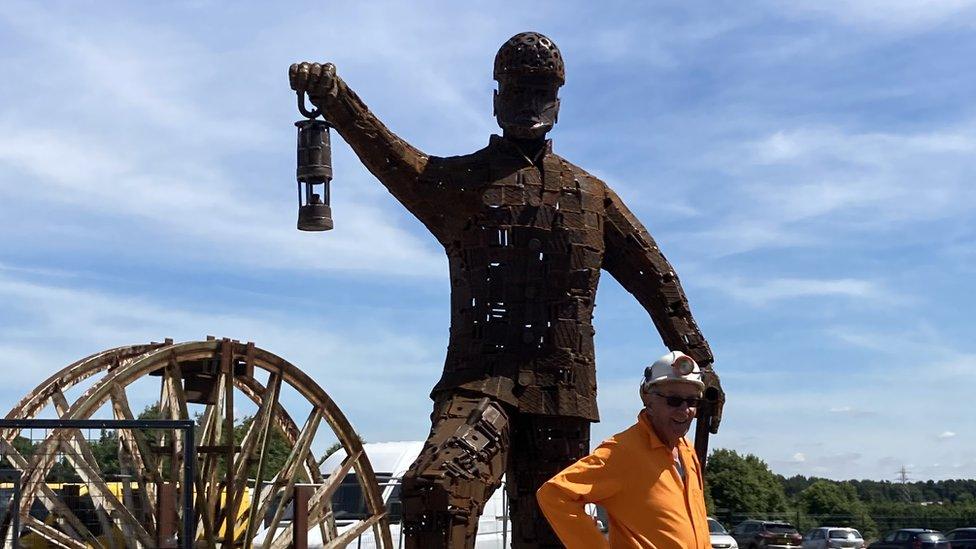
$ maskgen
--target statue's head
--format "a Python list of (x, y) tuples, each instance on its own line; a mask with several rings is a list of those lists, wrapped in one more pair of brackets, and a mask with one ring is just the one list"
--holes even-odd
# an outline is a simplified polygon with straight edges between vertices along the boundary
[(499, 124), (506, 136), (521, 139), (541, 139), (557, 123), (559, 106), (558, 89), (565, 83), (565, 69), (562, 57), (555, 43), (543, 35), (535, 32), (524, 32), (514, 36), (501, 46), (495, 58), (494, 67), (494, 79), (499, 83), (494, 95), (494, 113)]

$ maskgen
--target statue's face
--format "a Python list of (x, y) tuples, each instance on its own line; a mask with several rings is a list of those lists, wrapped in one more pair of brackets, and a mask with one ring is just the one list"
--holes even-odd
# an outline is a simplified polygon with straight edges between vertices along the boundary
[(497, 121), (507, 137), (522, 139), (542, 139), (552, 128), (558, 119), (559, 102), (558, 95), (559, 84), (548, 77), (527, 75), (507, 78), (500, 81), (494, 96), (494, 110)]

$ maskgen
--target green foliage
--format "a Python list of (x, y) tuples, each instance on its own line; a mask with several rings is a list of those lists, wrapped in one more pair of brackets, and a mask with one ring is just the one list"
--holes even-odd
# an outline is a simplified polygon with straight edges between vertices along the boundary
[(96, 461), (104, 478), (111, 478), (120, 474), (121, 470), (119, 460), (119, 442), (115, 431), (109, 431), (102, 429), (98, 438), (93, 440), (89, 440), (89, 444)]
[[(336, 441), (326, 449), (318, 463), (320, 467), (324, 464), (327, 459), (333, 454), (343, 449), (343, 445), (340, 441)], [(361, 436), (357, 435), (360, 444), (365, 444), (365, 440)]]
[(732, 513), (773, 513), (785, 511), (787, 507), (787, 501), (782, 484), (777, 476), (772, 473), (765, 462), (751, 454), (743, 456), (732, 450), (718, 449), (713, 452), (707, 461), (706, 472), (706, 491), (713, 506), (708, 508), (713, 513), (719, 509)]
[(731, 526), (746, 518), (788, 521), (804, 531), (817, 526), (850, 526), (859, 529), (867, 540), (895, 529), (909, 527), (924, 527), (947, 531), (954, 528), (976, 524), (976, 479), (963, 479), (901, 483), (886, 481), (864, 480), (840, 481), (797, 475), (788, 478), (773, 474), (762, 460), (751, 454), (741, 455), (732, 450), (716, 449), (709, 457), (706, 468), (706, 504), (710, 513)]
[[(31, 455), (33, 454), (34, 445), (31, 440), (23, 436), (16, 436), (12, 444), (19, 454), (29, 460)], [(4, 457), (0, 458), (0, 469), (14, 469), (13, 465), (5, 455)]]
[[(279, 428), (273, 424), (268, 431), (268, 439), (265, 447), (266, 452), (261, 476), (261, 480), (270, 480), (282, 469), (292, 448)], [(238, 445), (243, 441), (245, 435), (253, 422), (253, 416), (248, 416), (235, 426), (235, 440)], [(248, 476), (254, 478), (257, 474), (258, 462), (256, 458), (248, 470)]]
[(818, 526), (842, 525), (857, 528), (864, 536), (873, 536), (877, 530), (877, 526), (868, 514), (867, 506), (859, 499), (854, 486), (847, 482), (836, 482), (828, 480), (818, 480), (798, 494), (797, 501), (799, 508), (808, 515), (817, 517), (816, 521)]

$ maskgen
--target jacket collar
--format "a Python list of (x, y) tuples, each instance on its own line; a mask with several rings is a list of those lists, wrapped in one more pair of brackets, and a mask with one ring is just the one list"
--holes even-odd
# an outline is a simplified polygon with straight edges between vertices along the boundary
[(552, 155), (552, 139), (546, 139), (545, 144), (539, 154), (539, 157), (534, 159), (527, 157), (519, 147), (513, 142), (500, 135), (494, 134), (490, 136), (489, 147), (492, 149), (517, 158), (526, 160), (529, 164), (533, 164), (538, 161), (547, 156)]

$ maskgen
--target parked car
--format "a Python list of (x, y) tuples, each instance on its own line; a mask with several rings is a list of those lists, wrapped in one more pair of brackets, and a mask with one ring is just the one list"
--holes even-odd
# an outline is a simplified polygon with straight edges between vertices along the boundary
[(819, 527), (809, 531), (803, 538), (802, 549), (831, 549), (835, 548), (854, 549), (862, 549), (864, 546), (864, 541), (862, 536), (858, 530), (852, 528), (840, 527)]
[(942, 533), (934, 530), (917, 528), (910, 528), (893, 531), (886, 535), (883, 539), (871, 544), (868, 549), (952, 549), (950, 543)]
[(789, 523), (772, 521), (746, 520), (736, 526), (731, 533), (741, 549), (789, 549), (801, 547), (803, 538), (796, 528)]
[(727, 531), (722, 524), (712, 517), (708, 517), (708, 522), (711, 546), (714, 549), (738, 549), (737, 542)]
[(953, 530), (945, 534), (946, 539), (951, 543), (952, 549), (976, 549), (976, 527), (971, 527), (969, 528), (961, 528)]

